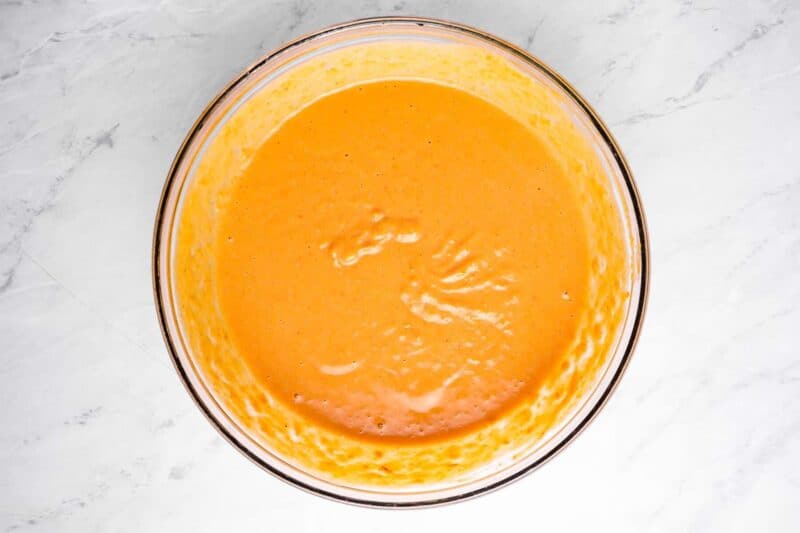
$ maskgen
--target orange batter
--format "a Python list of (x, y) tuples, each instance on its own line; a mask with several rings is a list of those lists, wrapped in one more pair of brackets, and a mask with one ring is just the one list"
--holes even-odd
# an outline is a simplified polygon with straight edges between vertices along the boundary
[(225, 107), (205, 122), (203, 148), (194, 154), (176, 222), (170, 264), (182, 341), (208, 393), (235, 426), (270, 454), (312, 475), (359, 487), (455, 483), (502, 468), (531, 452), (564, 425), (596, 388), (621, 335), (635, 273), (631, 261), (634, 246), (612, 165), (590, 138), (585, 123), (576, 122), (562, 92), (521, 70), (517, 62), (479, 46), (396, 41), (365, 43), (319, 53), (268, 80), (235, 107)]
[(533, 133), (495, 106), (457, 89), (417, 81), (387, 81), (358, 85), (320, 99), (289, 120), (262, 145), (232, 192), (230, 207), (224, 214), (217, 245), (217, 284), (223, 312), (237, 346), (264, 384), (307, 416), (343, 431), (374, 437), (402, 439), (439, 436), (486, 421), (538, 387), (576, 333), (576, 310), (583, 305), (589, 273), (586, 236), (574, 191), (553, 158)]

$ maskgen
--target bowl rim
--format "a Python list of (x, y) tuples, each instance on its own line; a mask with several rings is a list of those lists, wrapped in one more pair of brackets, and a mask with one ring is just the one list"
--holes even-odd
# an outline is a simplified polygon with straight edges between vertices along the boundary
[[(289, 41), (265, 54), (236, 76), (211, 99), (190, 128), (174, 157), (161, 192), (154, 223), (151, 254), (152, 287), (160, 330), (174, 367), (184, 387), (200, 411), (225, 440), (257, 466), (285, 482), (306, 492), (332, 500), (369, 508), (409, 508), (432, 507), (466, 500), (492, 492), (529, 474), (556, 456), (574, 440), (592, 422), (614, 392), (627, 368), (640, 336), (647, 305), (650, 285), (650, 249), (648, 229), (638, 189), (627, 161), (614, 137), (597, 113), (575, 88), (551, 67), (527, 51), (486, 31), (460, 23), (438, 18), (410, 16), (381, 16), (356, 19), (327, 26)], [(195, 388), (181, 362), (174, 341), (169, 333), (163, 298), (164, 291), (160, 274), (162, 247), (169, 245), (162, 242), (161, 232), (166, 217), (167, 200), (176, 182), (177, 172), (195, 138), (209, 117), (226, 96), (256, 71), (274, 58), (293, 48), (335, 32), (362, 27), (373, 28), (396, 23), (447, 30), (473, 37), (500, 48), (526, 63), (535, 67), (568, 95), (586, 115), (613, 157), (619, 169), (632, 210), (639, 247), (639, 296), (629, 336), (622, 356), (612, 375), (605, 388), (574, 428), (565, 435), (539, 458), (524, 467), (494, 482), (452, 495), (438, 498), (422, 498), (415, 501), (382, 501), (375, 499), (353, 497), (307, 483), (288, 474), (259, 457), (227, 430), (206, 405)]]

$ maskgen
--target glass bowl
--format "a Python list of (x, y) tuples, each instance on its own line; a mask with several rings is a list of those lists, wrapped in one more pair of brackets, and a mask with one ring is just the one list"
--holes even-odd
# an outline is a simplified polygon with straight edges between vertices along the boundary
[[(376, 507), (413, 507), (437, 505), (466, 499), (497, 489), (529, 473), (553, 457), (575, 438), (597, 414), (617, 385), (632, 354), (642, 323), (647, 296), (649, 273), (649, 257), (646, 227), (640, 200), (628, 166), (616, 142), (596, 113), (570, 85), (549, 67), (523, 50), (483, 31), (447, 21), (409, 17), (388, 17), (358, 20), (337, 25), (297, 39), (266, 55), (239, 75), (212, 100), (194, 124), (180, 147), (167, 177), (156, 216), (152, 254), (153, 284), (158, 317), (167, 348), (181, 380), (197, 405), (215, 428), (237, 449), (258, 466), (295, 486), (318, 495), (350, 503)], [(419, 487), (359, 486), (324, 478), (285, 459), (252, 438), (224, 408), (204, 381), (181, 330), (172, 271), (175, 230), (187, 184), (192, 181), (194, 164), (221, 126), (240, 105), (277, 76), (313, 56), (346, 46), (357, 46), (363, 42), (396, 41), (459, 43), (483, 47), (513, 62), (515, 66), (562, 96), (569, 115), (578, 127), (588, 135), (595, 150), (603, 160), (621, 215), (628, 229), (628, 250), (632, 273), (627, 304), (615, 348), (609, 356), (591, 391), (583, 396), (570, 414), (548, 436), (525, 453), (500, 466), (462, 483)]]

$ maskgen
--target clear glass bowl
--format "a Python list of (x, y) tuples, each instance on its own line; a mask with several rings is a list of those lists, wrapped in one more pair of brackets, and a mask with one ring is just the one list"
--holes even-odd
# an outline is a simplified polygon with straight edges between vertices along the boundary
[[(165, 341), (175, 367), (186, 388), (200, 409), (213, 425), (234, 447), (263, 469), (300, 488), (319, 495), (350, 503), (378, 507), (412, 507), (438, 505), (470, 498), (496, 489), (529, 473), (553, 457), (577, 436), (597, 414), (617, 385), (634, 349), (643, 319), (649, 279), (649, 251), (644, 216), (637, 191), (624, 157), (612, 136), (594, 111), (569, 84), (550, 68), (526, 52), (483, 31), (446, 21), (404, 17), (388, 17), (353, 21), (327, 28), (289, 43), (262, 58), (236, 78), (211, 101), (191, 129), (178, 152), (166, 180), (156, 217), (153, 246), (153, 283), (158, 316)], [(635, 276), (620, 339), (595, 387), (575, 411), (546, 439), (525, 455), (498, 470), (455, 486), (418, 487), (410, 490), (388, 487), (358, 487), (321, 478), (287, 462), (251, 438), (225, 411), (205, 385), (181, 333), (170, 269), (170, 260), (176, 222), (186, 185), (192, 178), (192, 162), (200, 154), (215, 131), (241, 103), (276, 75), (303, 62), (304, 58), (340, 47), (381, 40), (405, 40), (415, 41), (467, 43), (482, 46), (510, 58), (565, 97), (570, 115), (591, 137), (595, 148), (608, 163), (610, 179), (615, 180), (632, 233), (631, 254)]]

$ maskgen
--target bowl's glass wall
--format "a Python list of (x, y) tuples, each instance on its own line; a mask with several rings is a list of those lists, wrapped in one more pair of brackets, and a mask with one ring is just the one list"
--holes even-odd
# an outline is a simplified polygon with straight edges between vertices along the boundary
[[(505, 484), (543, 463), (566, 445), (592, 418), (614, 388), (631, 354), (642, 321), (647, 285), (647, 238), (639, 199), (627, 166), (615, 142), (595, 114), (568, 84), (540, 62), (515, 48), (479, 31), (444, 22), (419, 19), (375, 19), (344, 24), (298, 40), (255, 64), (223, 91), (209, 106), (190, 132), (177, 156), (165, 187), (156, 222), (154, 245), (154, 284), (159, 315), (166, 342), (182, 379), (203, 412), (231, 443), (257, 464), (288, 481), (318, 494), (367, 505), (406, 506), (438, 504), (474, 496)], [(255, 441), (228, 415), (205, 384), (201, 373), (193, 362), (190, 349), (182, 335), (170, 268), (175, 229), (184, 192), (193, 175), (194, 166), (217, 131), (242, 103), (277, 76), (315, 55), (337, 48), (377, 40), (405, 40), (439, 42), (458, 42), (487, 47), (511, 60), (529, 75), (563, 94), (571, 117), (591, 140), (604, 164), (628, 235), (630, 260), (633, 274), (626, 317), (614, 351), (593, 390), (560, 426), (522, 455), (493, 464), (463, 483), (420, 488), (358, 487), (324, 480), (289, 463)]]

